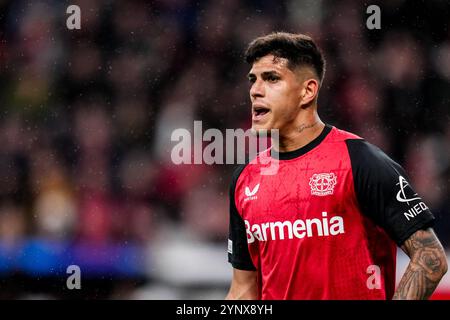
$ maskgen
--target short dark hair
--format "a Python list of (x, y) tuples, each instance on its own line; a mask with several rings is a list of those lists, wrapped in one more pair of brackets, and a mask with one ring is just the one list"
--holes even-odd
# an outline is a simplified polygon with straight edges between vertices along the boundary
[(245, 53), (245, 59), (247, 63), (252, 64), (259, 59), (267, 55), (271, 54), (277, 57), (287, 59), (289, 62), (288, 66), (290, 69), (294, 69), (299, 66), (307, 65), (313, 68), (321, 83), (323, 79), (325, 71), (325, 61), (324, 56), (311, 37), (303, 34), (295, 34), (283, 32), (276, 32), (256, 38), (249, 45)]

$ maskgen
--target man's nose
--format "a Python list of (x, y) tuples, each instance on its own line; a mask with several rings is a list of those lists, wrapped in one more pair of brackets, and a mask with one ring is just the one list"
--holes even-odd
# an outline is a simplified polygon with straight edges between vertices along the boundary
[(264, 91), (264, 85), (263, 81), (259, 80), (256, 80), (252, 85), (250, 89), (250, 96), (254, 99), (258, 97), (263, 97), (265, 92)]

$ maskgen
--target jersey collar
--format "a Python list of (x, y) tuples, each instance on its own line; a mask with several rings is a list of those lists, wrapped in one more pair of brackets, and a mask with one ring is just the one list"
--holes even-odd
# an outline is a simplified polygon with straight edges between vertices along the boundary
[(325, 123), (325, 126), (320, 135), (306, 145), (298, 149), (292, 151), (286, 152), (280, 152), (280, 153), (272, 149), (271, 150), (271, 155), (273, 158), (277, 158), (281, 160), (288, 160), (296, 158), (305, 154), (313, 149), (319, 145), (325, 138), (330, 132), (332, 128), (333, 127)]

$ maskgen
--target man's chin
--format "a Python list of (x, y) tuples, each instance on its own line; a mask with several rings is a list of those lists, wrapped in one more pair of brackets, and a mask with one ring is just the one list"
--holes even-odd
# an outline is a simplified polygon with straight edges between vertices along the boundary
[(268, 125), (257, 125), (253, 124), (251, 129), (251, 133), (254, 135), (259, 136), (270, 136), (270, 132), (272, 128)]

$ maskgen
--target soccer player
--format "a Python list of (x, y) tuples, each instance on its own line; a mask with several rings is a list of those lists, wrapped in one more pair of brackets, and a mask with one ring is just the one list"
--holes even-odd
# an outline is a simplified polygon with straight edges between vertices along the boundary
[[(238, 167), (233, 176), (230, 191), (230, 225), (228, 245), (228, 258), (233, 267), (233, 278), (226, 299), (428, 299), (447, 270), (446, 254), (432, 228), (434, 218), (427, 206), (411, 186), (404, 170), (378, 148), (358, 136), (323, 123), (317, 114), (317, 96), (324, 78), (325, 64), (323, 56), (312, 39), (302, 34), (273, 33), (253, 40), (246, 51), (246, 61), (252, 66), (247, 78), (251, 81), (250, 96), (252, 107), (252, 127), (253, 131), (279, 129), (279, 145), (262, 152), (248, 164)], [(396, 291), (395, 282), (397, 244), (411, 259)], [(268, 159), (278, 162), (278, 172), (272, 175), (260, 174)]]

